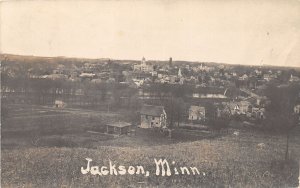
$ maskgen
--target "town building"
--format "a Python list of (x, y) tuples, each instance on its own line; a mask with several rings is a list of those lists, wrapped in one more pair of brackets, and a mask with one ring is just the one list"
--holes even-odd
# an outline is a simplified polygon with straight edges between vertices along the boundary
[(146, 63), (146, 60), (143, 56), (141, 63), (139, 64), (134, 65), (134, 71), (150, 72), (152, 72), (154, 70), (154, 66)]

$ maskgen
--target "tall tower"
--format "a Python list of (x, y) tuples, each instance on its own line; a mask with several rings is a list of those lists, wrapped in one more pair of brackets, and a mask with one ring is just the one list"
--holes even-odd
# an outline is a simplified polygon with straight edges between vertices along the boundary
[(141, 63), (143, 65), (147, 64), (146, 63), (146, 61), (145, 57), (143, 57)]
[(169, 65), (171, 68), (172, 64), (172, 60), (173, 62), (172, 57), (170, 57), (169, 61)]

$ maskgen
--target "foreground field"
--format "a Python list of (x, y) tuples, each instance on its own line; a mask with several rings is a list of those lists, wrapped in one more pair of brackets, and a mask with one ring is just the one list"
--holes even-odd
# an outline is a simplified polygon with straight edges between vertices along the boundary
[[(171, 145), (137, 148), (103, 146), (96, 149), (71, 148), (44, 148), (28, 149), (6, 150), (2, 151), (2, 186), (5, 187), (112, 187), (136, 187), (141, 185), (143, 187), (149, 186), (170, 187), (196, 187), (203, 186), (207, 187), (226, 186), (251, 187), (279, 187), (296, 185), (297, 179), (297, 163), (282, 165), (281, 161), (284, 154), (282, 150), (276, 149), (276, 145), (268, 144), (266, 148), (262, 149), (257, 149), (255, 144), (240, 142), (235, 142), (223, 139), (213, 141), (205, 140), (188, 143), (180, 143)], [(80, 167), (86, 167), (86, 157), (92, 158), (96, 165), (100, 166), (104, 164), (108, 164), (109, 159), (115, 163), (127, 166), (134, 165), (142, 165), (151, 172), (149, 177), (139, 175), (97, 176), (80, 174)], [(196, 166), (201, 173), (195, 176), (191, 175), (173, 175), (169, 177), (155, 176), (155, 170), (154, 159), (165, 158), (181, 166)]]
[[(297, 186), (299, 173), (298, 162), (300, 158), (300, 130), (296, 129), (291, 137), (290, 152), (290, 162), (284, 162), (286, 140), (284, 135), (278, 135), (239, 129), (229, 129), (222, 133), (204, 133), (200, 131), (193, 132), (178, 130), (171, 140), (152, 131), (137, 129), (137, 134), (133, 136), (112, 137), (101, 133), (90, 133), (95, 129), (95, 125), (100, 125), (121, 115), (110, 113), (81, 111), (71, 109), (60, 112), (52, 108), (38, 107), (30, 107), (31, 112), (27, 106), (22, 109), (14, 107), (10, 110), (16, 114), (6, 119), (2, 129), (2, 153), (1, 157), (2, 169), (2, 187), (230, 187), (278, 187)], [(81, 167), (86, 167), (86, 158), (93, 158), (93, 165), (100, 166), (109, 164), (109, 160), (118, 165), (131, 166), (141, 165), (149, 171), (149, 176), (139, 175), (119, 175), (97, 176), (81, 173)], [(156, 176), (154, 159), (166, 159), (170, 162), (175, 161), (177, 166), (198, 167), (200, 175), (177, 175), (173, 174), (169, 177)], [(51, 116), (56, 113), (55, 119)], [(32, 138), (37, 135), (37, 140)]]

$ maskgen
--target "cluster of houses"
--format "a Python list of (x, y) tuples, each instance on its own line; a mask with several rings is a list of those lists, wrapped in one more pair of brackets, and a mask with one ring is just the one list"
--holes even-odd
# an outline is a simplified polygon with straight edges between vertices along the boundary
[[(216, 105), (216, 118), (220, 118), (226, 116), (243, 116), (253, 120), (260, 120), (265, 119), (265, 108), (261, 105), (251, 106), (254, 105), (247, 101), (240, 101), (238, 102), (223, 102), (220, 106), (220, 104)], [(167, 129), (167, 114), (165, 110), (164, 106), (149, 105), (145, 104), (140, 111), (140, 123), (138, 127), (146, 129)], [(200, 105), (191, 105), (188, 110), (188, 114), (187, 119), (189, 123), (203, 123), (207, 120), (206, 111), (207, 111), (205, 107)], [(106, 130), (108, 134), (114, 134), (118, 135), (127, 134), (131, 134), (133, 129), (131, 129), (131, 124), (124, 122), (114, 122), (106, 125)], [(59, 100), (55, 100), (55, 108), (63, 108), (67, 105), (63, 101)], [(297, 116), (299, 121), (298, 122), (300, 125), (300, 103), (294, 107), (294, 112)]]
[(217, 109), (217, 117), (228, 116), (242, 116), (248, 118), (252, 120), (261, 120), (266, 118), (265, 113), (266, 111), (264, 107), (260, 106), (252, 106), (254, 105), (247, 101), (242, 101), (236, 102), (232, 101), (234, 102), (223, 102), (221, 107)]
[[(101, 62), (88, 62), (80, 64), (76, 64), (67, 65), (59, 64), (53, 70), (42, 75), (31, 75), (32, 78), (50, 79), (55, 80), (60, 79), (74, 81), (84, 81), (95, 83), (119, 83), (126, 84), (131, 87), (144, 89), (148, 84), (156, 83), (167, 84), (176, 84), (180, 85), (187, 84), (199, 89), (212, 87), (225, 89), (230, 87), (239, 86), (238, 89), (245, 92), (250, 97), (246, 98), (238, 98), (234, 100), (226, 95), (226, 91), (224, 93), (212, 93), (204, 94), (200, 92), (190, 92), (192, 100), (196, 100), (219, 99), (218, 103), (212, 103), (215, 107), (215, 117), (230, 116), (241, 116), (255, 120), (266, 119), (266, 112), (265, 108), (268, 102), (263, 96), (259, 96), (251, 94), (251, 89), (256, 89), (260, 86), (265, 86), (267, 83), (277, 79), (283, 74), (283, 70), (279, 70), (255, 67), (239, 70), (230, 65), (207, 64), (207, 63), (190, 64), (186, 62), (178, 63), (172, 62), (172, 58), (167, 62), (148, 62), (144, 56), (140, 62), (124, 62), (112, 64), (109, 60)], [(145, 128), (150, 127), (165, 127), (167, 117), (163, 106), (157, 106), (145, 105), (141, 111), (141, 127)], [(187, 121), (205, 121), (209, 114), (206, 105), (194, 105), (200, 102), (190, 102), (187, 111)], [(300, 79), (296, 72), (293, 74), (288, 73), (288, 83), (300, 83)], [(63, 101), (57, 100), (54, 105), (58, 108), (62, 108), (66, 105)], [(299, 114), (300, 105), (294, 107), (294, 113)], [(79, 95), (83, 93), (80, 88), (74, 92)], [(147, 99), (144, 91), (143, 89), (143, 99)], [(59, 95), (59, 90), (56, 91)], [(6, 88), (3, 87), (7, 93)]]
[[(250, 102), (244, 101), (238, 102), (231, 102), (225, 103), (225, 102), (220, 105), (215, 105), (217, 106), (216, 111), (216, 118), (220, 118), (225, 116), (229, 117), (230, 116), (242, 116), (247, 118), (250, 120), (261, 120), (266, 118), (265, 113), (265, 108), (257, 106), (257, 107), (252, 106)], [(140, 114), (141, 122), (139, 128), (167, 128), (167, 115), (165, 110), (163, 106), (148, 105), (144, 105), (141, 110)], [(206, 112), (207, 110), (205, 106), (195, 105), (191, 105), (187, 112), (187, 121), (190, 123), (204, 123), (208, 118)], [(298, 114), (300, 109), (300, 104), (297, 109)]]
[[(201, 87), (216, 86), (226, 86), (238, 83), (239, 87), (244, 87), (252, 89), (274, 80), (278, 79), (282, 74), (281, 70), (274, 71), (270, 70), (266, 71), (263, 71), (258, 68), (254, 70), (247, 73), (236, 72), (231, 70), (231, 68), (227, 68), (223, 65), (215, 66), (207, 66), (202, 64), (190, 66), (191, 65), (184, 65), (170, 66), (172, 63), (172, 59), (171, 57), (168, 65), (159, 65), (155, 66), (152, 64), (147, 62), (144, 56), (140, 64), (134, 64), (133, 72), (138, 72), (140, 77), (134, 77), (136, 83), (138, 87), (150, 82), (158, 83), (179, 84), (194, 84)], [(300, 82), (300, 77), (291, 74), (288, 82)]]
[[(221, 117), (224, 115), (230, 115), (228, 116), (237, 115), (243, 115), (246, 117), (258, 120), (265, 119), (265, 108), (261, 107), (253, 107), (251, 103), (246, 101), (239, 101), (241, 102), (236, 102), (222, 103), (223, 108), (217, 107), (217, 118)], [(167, 115), (165, 110), (163, 106), (149, 105), (143, 105), (143, 106), (140, 112), (140, 122), (139, 127), (146, 129), (167, 129)], [(188, 115), (187, 120), (191, 123), (195, 122), (199, 123), (201, 122), (205, 122), (207, 118), (206, 113), (206, 108), (203, 106), (197, 105), (191, 105), (188, 110)], [(120, 134), (118, 135), (130, 133), (131, 124), (116, 122), (118, 123), (107, 124), (107, 133)], [(300, 103), (294, 107), (294, 114), (296, 114), (298, 118), (298, 122), (300, 125)], [(59, 102), (58, 105), (62, 105)]]
[[(129, 86), (138, 88), (144, 85), (153, 83), (180, 84), (193, 84), (199, 87), (207, 87), (211, 86), (224, 87), (229, 86), (234, 84), (238, 84), (238, 87), (255, 88), (278, 78), (282, 75), (282, 70), (262, 70), (259, 68), (251, 69), (251, 71), (246, 72), (242, 71), (238, 71), (227, 65), (209, 65), (204, 63), (194, 64), (192, 65), (184, 63), (175, 65), (172, 61), (172, 57), (168, 62), (163, 63), (154, 61), (149, 62), (143, 57), (140, 62), (123, 62), (119, 64), (122, 70), (116, 70), (116, 66), (111, 66), (111, 61), (98, 63), (96, 62), (90, 62), (84, 63), (81, 67), (74, 65), (67, 68), (63, 64), (59, 64), (52, 72), (44, 75), (30, 75), (33, 77), (56, 80), (61, 79), (73, 81), (89, 81), (93, 83), (121, 83), (129, 85)], [(300, 82), (300, 78), (298, 76), (291, 74), (288, 82)]]

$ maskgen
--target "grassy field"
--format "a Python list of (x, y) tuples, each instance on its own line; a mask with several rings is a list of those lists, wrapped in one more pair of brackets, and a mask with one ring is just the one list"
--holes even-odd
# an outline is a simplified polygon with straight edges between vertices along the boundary
[[(2, 168), (2, 187), (280, 187), (295, 186), (299, 175), (298, 162), (300, 158), (300, 130), (295, 130), (291, 137), (290, 154), (291, 160), (287, 163), (283, 163), (286, 141), (285, 136), (246, 130), (229, 129), (221, 133), (210, 133), (198, 131), (188, 131), (180, 130), (174, 131), (173, 138), (169, 139), (158, 133), (150, 130), (137, 129), (136, 135), (115, 137), (101, 133), (106, 122), (117, 120), (126, 120), (126, 116), (118, 113), (111, 113), (74, 109), (67, 109), (61, 110), (48, 107), (11, 105), (9, 109), (8, 117), (3, 121), (1, 138), (2, 154), (1, 158)], [(133, 165), (143, 165), (151, 174), (147, 177), (139, 175), (97, 176), (81, 174), (80, 168), (86, 165), (86, 157), (92, 158), (98, 166), (107, 164), (109, 159), (115, 163), (126, 166)], [(201, 173), (197, 176), (189, 175), (173, 175), (169, 177), (155, 176), (155, 170), (154, 159), (165, 158), (181, 166), (196, 166)], [(264, 143), (264, 147), (258, 147), (260, 143)], [(238, 135), (232, 133), (239, 131)]]

